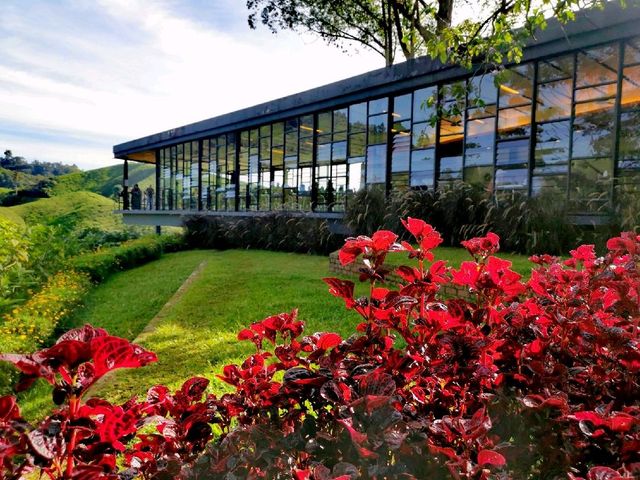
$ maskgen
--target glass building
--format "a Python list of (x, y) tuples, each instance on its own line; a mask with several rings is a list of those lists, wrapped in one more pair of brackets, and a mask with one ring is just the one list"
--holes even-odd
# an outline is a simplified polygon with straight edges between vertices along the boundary
[(492, 71), (480, 69), (474, 72), (422, 58), (379, 70), (277, 100), (115, 146), (115, 158), (156, 164), (155, 211), (123, 211), (130, 223), (177, 224), (176, 218), (191, 212), (216, 215), (244, 215), (277, 210), (312, 212), (320, 216), (340, 217), (354, 192), (376, 185), (390, 192), (405, 189), (438, 188), (459, 180), (478, 185), (494, 195), (517, 192), (533, 196), (550, 195), (565, 203), (570, 214), (589, 219), (610, 207), (621, 194), (640, 188), (640, 7), (623, 9), (611, 4), (603, 11), (580, 12), (576, 21), (563, 27), (552, 23), (526, 49), (522, 62)]

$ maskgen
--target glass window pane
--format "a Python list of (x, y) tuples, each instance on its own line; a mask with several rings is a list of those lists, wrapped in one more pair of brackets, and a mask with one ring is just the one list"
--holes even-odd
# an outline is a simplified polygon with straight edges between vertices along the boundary
[(569, 117), (571, 114), (572, 88), (572, 79), (567, 80), (563, 80), (546, 83), (538, 86), (538, 100), (536, 108), (536, 121), (540, 122)]
[(272, 125), (272, 144), (278, 146), (283, 145), (284, 141), (284, 123), (279, 122)]
[(621, 166), (623, 160), (640, 159), (640, 109), (622, 113), (620, 117), (619, 161), (621, 161)]
[(346, 160), (347, 152), (347, 144), (346, 140), (341, 142), (334, 142), (332, 145), (332, 161), (336, 162), (337, 161), (342, 161)]
[(368, 142), (369, 145), (375, 144), (386, 143), (387, 137), (387, 114), (377, 115), (378, 116), (369, 117), (369, 122), (368, 129), (369, 133)]
[(527, 169), (496, 169), (495, 188), (497, 190), (525, 190), (528, 186), (528, 173)]
[(573, 55), (568, 55), (562, 57), (550, 59), (551, 60), (540, 61), (538, 64), (538, 81), (539, 83), (572, 78), (574, 65), (574, 59)]
[(496, 75), (493, 73), (484, 73), (476, 76), (470, 79), (468, 89), (469, 104), (478, 104), (479, 101), (486, 105), (487, 104), (494, 104), (497, 100)]
[(331, 133), (332, 129), (332, 116), (331, 112), (325, 112), (318, 115), (318, 133), (323, 134)]
[(533, 88), (532, 84), (533, 74), (533, 64), (530, 63), (510, 68), (497, 75), (499, 86), (500, 98), (499, 103), (501, 107), (524, 105), (531, 103)]
[(429, 187), (433, 187), (434, 183), (435, 155), (434, 149), (429, 149), (411, 152), (411, 174), (410, 185), (413, 187), (418, 187), (422, 186)]
[(411, 118), (412, 104), (412, 94), (405, 94), (394, 98), (394, 110), (392, 113), (394, 120), (402, 120)]
[(544, 195), (553, 195), (559, 197), (566, 197), (567, 179), (567, 175), (548, 175), (546, 176), (534, 176), (532, 179), (532, 183), (531, 187), (533, 196)]
[(352, 105), (349, 108), (349, 131), (353, 133), (354, 132), (362, 132), (366, 130), (367, 107), (366, 103), (362, 103), (358, 104)]
[(609, 83), (617, 81), (618, 62), (618, 44), (612, 44), (606, 46), (587, 50), (578, 53), (577, 60), (577, 76), (576, 74), (577, 87)]
[(464, 181), (467, 183), (481, 186), (490, 191), (493, 187), (493, 166), (465, 166), (464, 171)]
[(380, 183), (385, 183), (386, 179), (386, 145), (377, 145), (367, 147), (367, 172), (366, 176), (368, 185)]
[(413, 125), (412, 146), (417, 149), (420, 148), (426, 148), (435, 145), (436, 137), (436, 129), (429, 123), (418, 123)]
[(374, 115), (388, 112), (388, 98), (384, 97), (373, 101), (369, 101), (369, 115)]
[(430, 121), (432, 116), (435, 114), (436, 100), (437, 91), (436, 87), (428, 87), (420, 90), (416, 90), (413, 95), (413, 122), (424, 121)]
[(631, 64), (640, 63), (640, 38), (636, 38), (627, 41), (625, 45), (624, 56), (624, 64), (627, 65)]
[(465, 139), (465, 166), (480, 165), (493, 165), (493, 154), (495, 135), (495, 120), (493, 116), (487, 118), (478, 118), (468, 121), (467, 126), (467, 131)]
[(531, 119), (531, 106), (520, 106), (522, 107), (511, 108), (500, 110), (498, 114), (498, 134), (500, 139), (528, 136), (530, 135)]
[(606, 101), (590, 102), (576, 106), (576, 116), (574, 121), (573, 142), (573, 157), (588, 157), (609, 155), (612, 152), (614, 132), (614, 101)]
[(313, 116), (309, 115), (307, 116), (302, 116), (299, 121), (300, 127), (300, 136), (308, 136), (313, 134)]
[(523, 139), (521, 140), (517, 140), (498, 143), (497, 152), (496, 164), (501, 166), (506, 165), (523, 165), (528, 163), (529, 149), (529, 139)]
[(346, 132), (348, 123), (347, 122), (347, 108), (333, 111), (333, 132)]
[(623, 108), (640, 105), (640, 65), (632, 67), (628, 67), (623, 70), (622, 94), (621, 103)]
[(366, 133), (357, 133), (349, 136), (348, 151), (348, 157), (359, 157), (365, 155), (366, 141)]
[(551, 164), (564, 163), (568, 162), (569, 158), (570, 121), (556, 122), (538, 125), (536, 129), (535, 164), (536, 169)]
[(611, 190), (613, 161), (609, 158), (598, 158), (596, 159), (574, 160), (571, 163), (571, 172), (569, 188), (569, 195), (571, 202), (571, 208), (573, 211), (594, 213), (602, 212), (609, 202)]
[(439, 180), (447, 180), (462, 179), (462, 156), (456, 156), (454, 157), (444, 157), (440, 159), (440, 165)]
[(354, 193), (360, 190), (364, 187), (365, 183), (364, 172), (365, 172), (364, 163), (364, 157), (360, 157), (355, 161), (349, 163), (348, 188), (350, 192)]

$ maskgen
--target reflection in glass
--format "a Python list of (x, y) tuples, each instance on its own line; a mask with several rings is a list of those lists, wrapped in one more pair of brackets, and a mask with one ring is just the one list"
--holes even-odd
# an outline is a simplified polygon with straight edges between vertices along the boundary
[(420, 148), (426, 148), (435, 145), (436, 137), (436, 129), (429, 123), (413, 123), (412, 147), (417, 149)]
[(524, 106), (499, 110), (498, 129), (500, 139), (506, 139), (526, 136), (530, 136), (531, 126), (531, 106)]
[(528, 173), (526, 169), (500, 169), (502, 168), (496, 170), (495, 185), (495, 190), (525, 190), (528, 186)]
[(469, 104), (477, 104), (480, 102), (486, 105), (496, 103), (497, 99), (496, 74), (492, 72), (487, 73), (483, 73), (475, 76), (469, 80), (468, 92)]
[(576, 87), (613, 83), (617, 82), (618, 56), (619, 49), (617, 43), (605, 46), (587, 50), (578, 53), (577, 58)]
[(424, 150), (413, 151), (411, 155), (411, 174), (410, 185), (413, 187), (434, 187), (435, 155), (434, 149), (428, 149)]
[(529, 63), (510, 68), (498, 74), (497, 78), (499, 83), (499, 89), (500, 97), (499, 104), (501, 108), (509, 106), (514, 106), (530, 104), (532, 99), (533, 85), (532, 86), (533, 72), (533, 64)]
[[(465, 166), (482, 165), (489, 165), (493, 164), (493, 152), (495, 136), (495, 117), (491, 116), (480, 117), (481, 113), (476, 110), (480, 109), (469, 109), (468, 116), (472, 119), (467, 122), (467, 130), (465, 140)], [(483, 114), (485, 109), (482, 109)]]
[(540, 122), (569, 117), (571, 113), (572, 87), (572, 79), (568, 79), (546, 83), (538, 86), (538, 100), (536, 110), (536, 121)]
[(369, 101), (369, 108), (368, 115), (374, 115), (388, 112), (388, 98), (384, 97), (376, 100)]
[(386, 143), (387, 137), (387, 114), (369, 117), (368, 132), (369, 130), (368, 143), (370, 145), (377, 144)]
[(574, 121), (573, 136), (573, 158), (584, 157), (602, 156), (611, 154), (613, 145), (614, 127), (614, 101), (597, 101), (582, 104), (580, 110), (576, 105), (576, 116)]
[(610, 198), (612, 181), (613, 163), (611, 158), (593, 158), (595, 159), (573, 160), (571, 163), (571, 173), (569, 189), (570, 205), (572, 211), (596, 213), (601, 212), (607, 207)]
[(394, 121), (407, 119), (411, 118), (412, 104), (412, 94), (405, 94), (394, 98), (394, 110), (392, 114)]
[(498, 143), (497, 152), (496, 164), (500, 166), (513, 165), (520, 165), (528, 163), (528, 159), (529, 139), (523, 139), (521, 140), (517, 140)]
[(354, 132), (362, 132), (366, 130), (367, 104), (363, 102), (363, 103), (352, 105), (349, 108), (349, 131), (353, 133)]
[(536, 169), (550, 164), (567, 163), (569, 159), (570, 121), (565, 121), (555, 122), (537, 125), (536, 132), (535, 163)]
[(627, 160), (636, 160), (640, 159), (640, 109), (630, 111), (621, 113), (620, 118), (619, 158), (619, 167), (624, 166)]
[(623, 72), (622, 93), (621, 104), (623, 108), (640, 105), (640, 65), (624, 68)]
[(436, 111), (435, 107), (436, 103), (437, 88), (435, 86), (417, 90), (413, 94), (413, 122), (426, 121), (431, 121), (432, 117)]
[(380, 183), (385, 183), (386, 179), (386, 145), (376, 145), (367, 147), (367, 171), (366, 176), (368, 185)]

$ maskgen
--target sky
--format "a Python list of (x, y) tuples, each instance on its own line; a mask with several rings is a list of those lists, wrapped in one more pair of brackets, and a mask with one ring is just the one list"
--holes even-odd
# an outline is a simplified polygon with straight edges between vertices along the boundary
[(249, 30), (245, 0), (0, 0), (0, 147), (28, 160), (55, 161), (76, 165), (85, 170), (120, 163), (113, 159), (113, 145), (257, 104), (372, 70), (385, 65), (381, 56), (361, 49), (348, 54), (313, 37), (292, 32), (271, 33), (265, 28)]

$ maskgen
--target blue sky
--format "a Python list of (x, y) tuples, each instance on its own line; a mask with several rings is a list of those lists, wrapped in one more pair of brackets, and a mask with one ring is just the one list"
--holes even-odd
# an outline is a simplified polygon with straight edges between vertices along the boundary
[(384, 62), (376, 54), (360, 50), (348, 55), (312, 37), (289, 32), (273, 35), (265, 29), (253, 31), (246, 26), (245, 0), (0, 0), (0, 147), (30, 159), (75, 163), (85, 170), (115, 163), (111, 148), (115, 144), (273, 99), (381, 67)]

